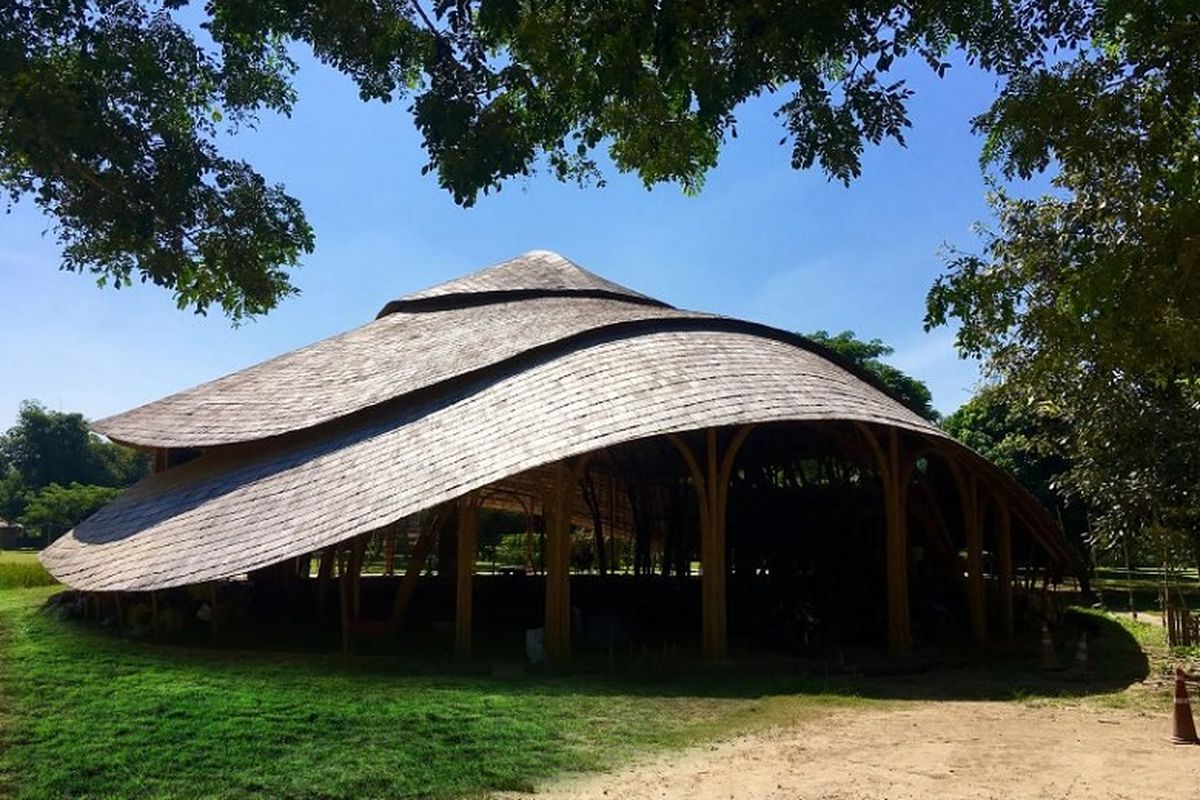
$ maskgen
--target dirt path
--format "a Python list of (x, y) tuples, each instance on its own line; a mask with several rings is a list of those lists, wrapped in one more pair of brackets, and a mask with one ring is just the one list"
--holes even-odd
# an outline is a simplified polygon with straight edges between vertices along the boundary
[(584, 776), (543, 787), (535, 796), (552, 800), (696, 800), (700, 798), (745, 798), (780, 800), (922, 800), (927, 798), (1039, 800), (1056, 798), (1155, 800), (1200, 798), (1200, 746), (1174, 746), (1169, 743), (1170, 720), (1166, 713), (1155, 716), (1126, 711), (1098, 711), (1074, 707), (1029, 707), (1014, 703), (982, 702), (920, 702), (889, 711), (839, 712), (794, 728), (751, 735), (665, 757), (612, 774)]

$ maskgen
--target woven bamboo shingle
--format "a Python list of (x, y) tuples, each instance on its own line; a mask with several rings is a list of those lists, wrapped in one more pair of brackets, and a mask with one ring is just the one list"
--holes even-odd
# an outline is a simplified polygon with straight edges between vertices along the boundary
[[(668, 433), (751, 423), (849, 420), (896, 427), (961, 450), (965, 458), (982, 462), (907, 407), (799, 340), (761, 326), (661, 307), (607, 282), (547, 254), (534, 253), (531, 286), (522, 285), (520, 265), (502, 264), (500, 276), (482, 272), (429, 297), (478, 298), (426, 311), (395, 311), (367, 326), (103, 422), (98, 429), (120, 440), (161, 447), (208, 446), (199, 458), (150, 476), (44, 551), (41, 560), (60, 581), (84, 590), (147, 590), (229, 577), (350, 538), (449, 499), (555, 461), (613, 445)], [(529, 297), (477, 303), (479, 296), (534, 289)]]

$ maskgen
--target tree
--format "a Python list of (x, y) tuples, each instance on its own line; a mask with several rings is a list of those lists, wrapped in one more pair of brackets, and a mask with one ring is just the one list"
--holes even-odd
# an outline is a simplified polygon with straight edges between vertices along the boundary
[(202, 312), (216, 304), (235, 320), (265, 312), (294, 290), (288, 272), (313, 246), (314, 236), (297, 200), (242, 161), (221, 155), (217, 137), (254, 123), (260, 112), (288, 114), (294, 102), (292, 44), (309, 46), (318, 59), (354, 80), (364, 101), (408, 100), (430, 160), (425, 168), (463, 205), (542, 165), (561, 180), (602, 181), (594, 153), (602, 145), (619, 171), (636, 171), (645, 183), (676, 182), (689, 192), (698, 190), (727, 138), (736, 135), (738, 105), (763, 93), (775, 96), (794, 168), (819, 167), (832, 179), (847, 183), (859, 174), (864, 147), (889, 139), (902, 143), (911, 89), (888, 75), (896, 60), (917, 59), (942, 75), (952, 46), (1000, 76), (1020, 75), (1047, 61), (1047, 39), (1070, 46), (1088, 32), (1088, 0), (961, 0), (924, 4), (886, 0), (835, 0), (819, 4), (701, 0), (655, 3), (602, 0), (432, 0), (427, 9), (421, 0), (207, 0), (199, 33), (178, 19), (185, 0), (10, 0), (0, 10), (0, 183), (13, 199), (26, 195), (55, 219), (65, 267), (122, 286), (136, 278), (172, 289), (179, 306)]
[[(1065, 59), (1012, 78), (993, 108), (975, 122), (987, 137), (984, 166), (993, 171), (996, 229), (984, 232), (982, 253), (950, 252), (947, 271), (929, 294), (927, 326), (960, 322), (957, 343), (963, 354), (980, 358), (1012, 395), (1033, 406), (1049, 408), (1064, 425), (1057, 443), (1072, 463), (1063, 482), (1096, 510), (1097, 534), (1114, 542), (1173, 525), (1191, 525), (1195, 534), (1200, 443), (1200, 7), (1183, 0), (1111, 0), (1098, 4), (1090, 24), (1092, 45)], [(1020, 197), (1015, 182), (1053, 169), (1053, 191), (1041, 197)]]
[(1050, 408), (1033, 406), (1011, 395), (1003, 385), (992, 384), (984, 386), (962, 406), (942, 420), (942, 426), (950, 435), (1008, 472), (1045, 507), (1051, 510), (1062, 524), (1065, 532), (1083, 554), (1090, 551), (1095, 543), (1092, 539), (1089, 523), (1089, 499), (1074, 493), (1068, 477), (1073, 466), (1059, 446), (1067, 426)]
[(15, 470), (10, 468), (0, 474), (0, 519), (11, 521), (16, 521), (24, 514), (28, 501), (28, 491), (19, 473)]
[(82, 414), (50, 411), (35, 401), (25, 401), (21, 406), (17, 422), (0, 440), (0, 452), (29, 490), (37, 491), (51, 484), (67, 485), (77, 483), (116, 487), (128, 486), (149, 472), (149, 461), (146, 455), (106, 441), (91, 433)]
[(1062, 499), (1056, 490), (1057, 480), (1069, 468), (1065, 459), (1045, 446), (1047, 420), (1039, 415), (1037, 410), (1006, 397), (1003, 386), (987, 385), (982, 388), (968, 401), (943, 420), (942, 427), (955, 438), (1013, 475), (1023, 486), (1048, 507), (1061, 506)]
[(119, 488), (85, 485), (74, 483), (64, 486), (55, 483), (45, 487), (31, 497), (20, 521), (26, 528), (40, 531), (48, 543), (75, 526), (120, 495), (123, 490)]
[(823, 330), (819, 330), (804, 337), (829, 349), (851, 363), (867, 371), (876, 377), (909, 407), (930, 421), (938, 421), (941, 414), (933, 407), (931, 392), (923, 382), (880, 360), (894, 353), (894, 349), (876, 338), (869, 341), (858, 340), (850, 329), (834, 336)]

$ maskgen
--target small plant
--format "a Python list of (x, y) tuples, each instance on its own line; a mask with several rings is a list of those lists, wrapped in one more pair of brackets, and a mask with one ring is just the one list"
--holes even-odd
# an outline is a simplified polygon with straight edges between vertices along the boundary
[(56, 581), (37, 560), (35, 554), (22, 552), (0, 552), (0, 589), (11, 588), (27, 588), (54, 585)]

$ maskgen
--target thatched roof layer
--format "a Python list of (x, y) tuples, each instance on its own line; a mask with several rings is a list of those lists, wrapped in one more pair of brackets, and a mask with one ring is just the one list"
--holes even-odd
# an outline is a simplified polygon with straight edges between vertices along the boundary
[(701, 318), (710, 315), (596, 298), (545, 297), (421, 313), (393, 313), (362, 327), (93, 424), (94, 429), (119, 442), (144, 447), (197, 448), (263, 439), (315, 426), (493, 365), (537, 347), (614, 324), (651, 319)]
[[(533, 286), (523, 285), (519, 259), (426, 295), (452, 300), (429, 311), (395, 311), (362, 328), (103, 422), (97, 428), (114, 438), (153, 447), (207, 447), (199, 458), (150, 476), (44, 551), (41, 560), (57, 578), (81, 590), (154, 590), (227, 577), (334, 544), (473, 490), (564, 458), (642, 438), (715, 426), (792, 421), (847, 420), (896, 427), (970, 454), (910, 409), (793, 336), (757, 325), (650, 304), (613, 284), (599, 285), (564, 259), (530, 254)], [(489, 300), (496, 293), (533, 292), (523, 300)]]

